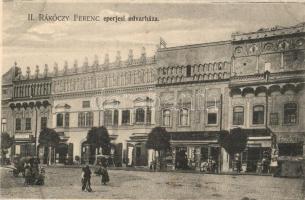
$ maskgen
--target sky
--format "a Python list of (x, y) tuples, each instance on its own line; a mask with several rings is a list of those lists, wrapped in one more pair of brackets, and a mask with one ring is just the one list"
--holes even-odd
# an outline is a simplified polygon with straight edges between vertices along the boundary
[[(135, 59), (140, 56), (142, 47), (145, 47), (148, 56), (154, 56), (161, 37), (166, 41), (168, 47), (202, 43), (218, 41), (229, 40), (233, 32), (249, 32), (278, 25), (283, 26), (291, 26), (305, 21), (305, 3), (245, 3), (241, 4), (207, 3), (145, 3), (53, 3), (22, 1), (5, 1), (3, 5), (2, 30), (2, 74), (9, 70), (15, 61), (24, 73), (28, 65), (34, 71), (36, 65), (39, 65), (42, 71), (44, 65), (48, 64), (52, 70), (55, 61), (62, 69), (66, 60), (71, 68), (75, 59), (78, 60), (79, 66), (88, 56), (89, 64), (93, 62), (93, 58), (97, 54), (100, 64), (104, 62), (105, 53), (109, 53), (110, 61), (114, 61), (117, 51), (121, 53), (122, 60), (127, 59), (129, 49), (133, 49)], [(54, 15), (97, 15), (102, 17), (109, 16), (151, 16), (158, 17), (159, 22), (122, 22), (118, 23), (112, 22), (77, 22), (73, 21), (59, 22), (27, 21), (28, 13)]]

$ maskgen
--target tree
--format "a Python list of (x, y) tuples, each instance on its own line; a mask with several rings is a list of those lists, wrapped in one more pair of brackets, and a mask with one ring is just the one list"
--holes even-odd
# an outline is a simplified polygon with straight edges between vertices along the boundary
[(146, 146), (148, 149), (152, 149), (158, 152), (158, 154), (162, 160), (162, 157), (166, 155), (166, 153), (170, 148), (170, 135), (166, 130), (165, 128), (159, 127), (154, 127), (150, 133), (149, 132), (148, 138), (146, 142)]
[(105, 155), (109, 155), (111, 150), (110, 138), (108, 132), (108, 130), (103, 126), (101, 127), (94, 127), (88, 131), (87, 138), (87, 142), (92, 146), (94, 150), (101, 147), (102, 149), (102, 154)]
[(1, 135), (1, 155), (2, 161), (0, 162), (4, 163), (4, 159), (6, 156), (4, 155), (6, 155), (8, 151), (6, 150), (9, 149), (12, 145), (14, 140), (13, 137), (11, 137), (8, 133), (4, 132), (2, 132)]
[(247, 143), (247, 141), (248, 137), (246, 133), (243, 133), (241, 128), (234, 128), (236, 129), (232, 129), (229, 134), (227, 131), (221, 131), (219, 139), (219, 144), (226, 150), (229, 155), (234, 156), (235, 154), (243, 152), (245, 150)]
[(51, 153), (59, 143), (60, 141), (60, 139), (59, 134), (53, 129), (45, 128), (41, 130), (39, 137), (39, 144), (42, 146), (48, 147), (49, 151), (48, 158), (47, 156), (48, 164), (51, 164)]

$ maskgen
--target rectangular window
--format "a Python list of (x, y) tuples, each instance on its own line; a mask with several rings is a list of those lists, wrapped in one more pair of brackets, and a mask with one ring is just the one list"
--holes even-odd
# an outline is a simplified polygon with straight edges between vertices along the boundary
[(119, 115), (118, 110), (114, 110), (113, 115), (114, 115), (113, 118), (113, 122), (114, 126), (117, 126), (118, 124), (118, 120), (119, 122), (118, 117)]
[(57, 116), (56, 122), (58, 123), (56, 123), (57, 127), (63, 127), (63, 114), (62, 113), (58, 113)]
[(297, 104), (295, 103), (286, 103), (284, 106), (284, 124), (296, 124), (297, 122)]
[(122, 124), (127, 125), (125, 124), (130, 124), (130, 110), (123, 110), (122, 113)]
[(69, 113), (65, 113), (65, 127), (69, 127)]
[(208, 124), (217, 124), (217, 113), (208, 113)]
[(270, 113), (270, 125), (278, 125), (279, 123), (279, 117), (278, 113)]
[(163, 123), (162, 121), (163, 126), (170, 126), (171, 124), (171, 111), (166, 109), (167, 110), (163, 110), (162, 113), (162, 119)]
[(41, 117), (41, 129), (47, 128), (47, 117)]
[(82, 103), (82, 107), (85, 108), (90, 108), (90, 101), (83, 101)]
[(253, 109), (253, 120), (252, 118), (253, 124), (264, 124), (264, 106), (260, 105), (258, 106), (254, 106)]
[(147, 108), (146, 117), (146, 123), (149, 124), (151, 123), (151, 117), (152, 111), (151, 113), (151, 108)]
[(31, 130), (31, 118), (26, 118), (26, 123), (25, 130)]
[(233, 125), (243, 125), (244, 123), (244, 108), (240, 106), (236, 106), (238, 107), (234, 107), (233, 110)]
[(104, 113), (104, 125), (107, 126), (112, 126), (112, 110), (105, 110)]
[(15, 126), (16, 130), (17, 131), (21, 130), (21, 118), (16, 118), (16, 128)]
[(79, 113), (78, 114), (78, 126), (81, 127), (91, 127), (93, 124), (93, 112), (81, 112)]
[(2, 118), (1, 126), (1, 130), (2, 132), (6, 132), (7, 130), (7, 119), (6, 118)]

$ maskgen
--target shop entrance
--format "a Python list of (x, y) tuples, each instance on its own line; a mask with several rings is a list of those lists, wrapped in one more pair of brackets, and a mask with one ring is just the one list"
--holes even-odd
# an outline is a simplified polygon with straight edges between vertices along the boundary
[(187, 152), (187, 148), (185, 147), (176, 147), (176, 151), (175, 166), (176, 169), (187, 169), (188, 167)]
[(56, 156), (56, 163), (58, 163), (65, 164), (67, 160), (68, 150), (68, 145), (64, 143), (62, 143), (58, 145), (55, 150)]

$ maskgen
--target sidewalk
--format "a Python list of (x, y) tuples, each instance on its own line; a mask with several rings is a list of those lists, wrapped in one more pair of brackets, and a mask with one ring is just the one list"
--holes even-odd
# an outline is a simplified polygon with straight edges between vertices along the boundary
[[(201, 174), (205, 174), (224, 175), (244, 175), (263, 176), (272, 176), (272, 174), (263, 174), (244, 172), (246, 173), (228, 172), (212, 173), (206, 172), (202, 172), (195, 170), (160, 170), (155, 172), (161, 172), (178, 173), (186, 173)], [(152, 173), (155, 171), (150, 170), (148, 167), (108, 167), (108, 170), (114, 170), (131, 171), (153, 172)], [(45, 165), (41, 165), (45, 167), (56, 168), (80, 168), (84, 166), (85, 165), (51, 165), (49, 166)], [(89, 165), (92, 169), (93, 165)]]

